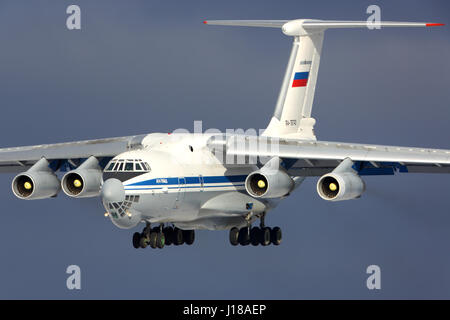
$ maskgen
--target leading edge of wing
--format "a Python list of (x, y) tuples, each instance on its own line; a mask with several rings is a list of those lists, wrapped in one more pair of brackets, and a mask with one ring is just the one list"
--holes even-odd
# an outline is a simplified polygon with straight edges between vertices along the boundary
[(123, 152), (132, 147), (141, 143), (142, 139), (147, 135), (137, 135), (133, 136), (129, 136), (100, 139), (78, 141), (50, 144), (35, 145), (16, 147), (0, 148), (0, 163), (24, 161), (36, 161), (43, 157), (50, 159), (62, 159), (85, 158), (91, 156), (103, 157), (110, 156), (114, 156), (121, 152)]
[(226, 144), (226, 153), (232, 155), (271, 157), (276, 156), (283, 158), (294, 159), (325, 160), (342, 160), (346, 158), (350, 158), (354, 161), (383, 162), (399, 162), (415, 164), (450, 164), (450, 150), (409, 147), (363, 144), (321, 141), (289, 140), (264, 137), (249, 136), (245, 137), (234, 136), (229, 138)]

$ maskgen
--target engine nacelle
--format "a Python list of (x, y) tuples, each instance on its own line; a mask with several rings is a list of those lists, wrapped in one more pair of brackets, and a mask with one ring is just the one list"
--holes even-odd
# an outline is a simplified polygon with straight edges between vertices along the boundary
[(278, 198), (287, 195), (294, 187), (294, 181), (286, 172), (279, 168), (279, 162), (277, 165), (278, 158), (275, 158), (270, 161), (261, 169), (251, 173), (247, 177), (245, 181), (245, 188), (250, 195), (256, 198)]
[(71, 197), (80, 198), (91, 197), (95, 197), (100, 195), (101, 186), (102, 182), (102, 171), (98, 164), (98, 160), (94, 157), (90, 157), (81, 165), (77, 169), (67, 172), (63, 177), (61, 181), (61, 186), (65, 194)]
[(48, 166), (49, 164), (46, 159), (42, 158), (33, 166), (27, 171), (16, 176), (12, 182), (12, 189), (15, 196), (21, 199), (31, 200), (38, 199), (43, 199), (53, 197), (57, 195), (61, 188), (59, 179)]
[(365, 184), (363, 180), (356, 173), (348, 172), (341, 172), (337, 173), (333, 172), (332, 173), (326, 174), (320, 178), (317, 184), (317, 190), (320, 197), (325, 200), (330, 201), (338, 201), (354, 199), (360, 197), (365, 190)]

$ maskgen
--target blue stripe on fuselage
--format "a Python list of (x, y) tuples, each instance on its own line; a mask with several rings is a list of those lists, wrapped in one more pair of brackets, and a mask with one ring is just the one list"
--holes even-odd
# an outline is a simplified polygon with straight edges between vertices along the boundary
[[(238, 187), (243, 187), (244, 185), (242, 182), (241, 184), (221, 185), (216, 185), (204, 186), (204, 188), (219, 188)], [(143, 187), (137, 188), (130, 188), (128, 187), (124, 189), (127, 190), (159, 190), (163, 188), (161, 187), (151, 187), (147, 188)], [(185, 189), (196, 188), (200, 188), (200, 186), (175, 186), (173, 187), (166, 187), (169, 189)]]
[[(178, 177), (173, 177), (169, 178), (156, 178), (137, 182), (125, 185), (128, 187), (131, 186), (158, 186), (175, 185), (179, 185)], [(218, 183), (235, 183), (244, 182), (247, 176), (248, 175), (236, 175), (232, 176), (203, 176), (203, 184)], [(186, 184), (200, 184), (200, 176), (194, 176), (192, 177), (184, 177)]]

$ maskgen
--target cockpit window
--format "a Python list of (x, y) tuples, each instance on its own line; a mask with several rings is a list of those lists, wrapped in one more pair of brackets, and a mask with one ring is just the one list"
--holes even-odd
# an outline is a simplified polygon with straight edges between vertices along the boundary
[(126, 162), (125, 167), (125, 171), (133, 171), (133, 162)]
[(140, 159), (127, 159), (126, 161), (123, 159), (118, 159), (120, 160), (114, 159), (116, 160), (111, 160), (106, 167), (105, 170), (110, 172), (113, 171), (130, 171), (147, 172), (151, 171), (150, 167), (147, 162), (143, 161)]
[(115, 162), (111, 162), (105, 170), (108, 171), (112, 171), (113, 168), (115, 164)]

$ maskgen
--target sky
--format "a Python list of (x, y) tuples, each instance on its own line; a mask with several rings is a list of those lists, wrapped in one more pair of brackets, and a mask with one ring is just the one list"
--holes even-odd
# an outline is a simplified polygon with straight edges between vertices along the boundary
[[(132, 233), (141, 229), (123, 230), (117, 228), (106, 218), (99, 199), (70, 199), (62, 194), (55, 199), (28, 201), (16, 199), (11, 191), (12, 174), (0, 176), (0, 200), (2, 204), (0, 227), (0, 299), (389, 299), (450, 299), (450, 242), (449, 177), (445, 175), (405, 174), (383, 177), (365, 177), (367, 190), (360, 199), (335, 203), (323, 201), (316, 193), (316, 178), (311, 178), (267, 216), (267, 225), (282, 227), (284, 243), (277, 247), (231, 247), (227, 231), (197, 231), (194, 246), (167, 247), (162, 250), (135, 250), (131, 245)], [(380, 5), (382, 20), (415, 21), (450, 23), (449, 1), (172, 1), (132, 0), (126, 1), (0, 0), (0, 147), (7, 147), (158, 132), (169, 132), (179, 128), (193, 129), (194, 120), (203, 120), (203, 128), (264, 128), (272, 115), (288, 58), (292, 40), (276, 29), (258, 28), (232, 28), (202, 25), (204, 19), (294, 19), (298, 18), (366, 20), (366, 7), (372, 4)], [(329, 30), (325, 36), (312, 116), (317, 119), (316, 136), (321, 140), (442, 148), (450, 149), (448, 120), (450, 116), (450, 26), (438, 28), (384, 29), (378, 31), (360, 30)], [(68, 30), (66, 9), (72, 3), (81, 7), (81, 30)], [(68, 290), (66, 267), (77, 264), (81, 270), (81, 290)], [(377, 264), (381, 270), (381, 290), (368, 290), (366, 267)]]

